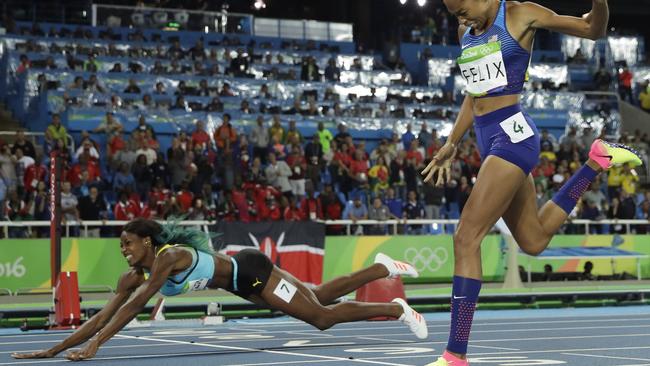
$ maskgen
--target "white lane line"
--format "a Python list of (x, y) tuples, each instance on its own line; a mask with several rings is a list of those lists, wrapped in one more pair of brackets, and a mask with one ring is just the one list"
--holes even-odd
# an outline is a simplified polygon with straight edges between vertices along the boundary
[[(510, 326), (521, 325), (544, 324), (559, 324), (582, 323), (596, 322), (600, 323), (609, 322), (623, 322), (628, 321), (638, 325), (640, 321), (650, 320), (650, 317), (630, 318), (617, 318), (607, 317), (607, 319), (596, 318), (567, 320), (513, 321), (490, 322), (476, 321), (473, 324), (473, 328), (487, 326)], [(268, 331), (268, 328), (285, 327), (297, 327), (304, 326), (310, 328), (304, 331), (312, 331), (316, 332), (318, 331), (300, 320), (283, 323), (260, 323), (256, 324), (255, 322), (230, 324), (228, 329), (237, 332), (245, 331), (254, 332), (277, 333), (288, 332), (289, 330), (280, 330)], [(0, 340), (8, 338), (19, 338), (25, 342), (25, 337), (57, 337), (61, 335), (68, 335), (72, 332), (59, 332), (55, 333), (29, 334), (0, 334)], [(403, 326), (373, 327), (362, 327), (336, 326), (329, 331), (368, 330), (380, 330), (400, 328)], [(429, 328), (448, 328), (448, 321), (428, 321)], [(150, 333), (155, 330), (149, 329), (136, 329), (128, 331), (133, 334), (146, 333)], [(238, 324), (245, 324), (245, 327), (239, 327)], [(258, 324), (261, 329), (254, 329)], [(161, 328), (154, 331), (163, 330), (166, 328)], [(178, 328), (169, 328), (173, 330), (178, 330)], [(224, 329), (219, 329), (220, 334)], [(434, 324), (442, 322), (446, 324)], [(397, 323), (396, 321), (391, 323)]]
[(67, 360), (68, 359), (64, 359), (58, 358), (60, 359), (56, 359), (38, 360), (32, 361), (22, 360), (14, 362), (0, 363), (0, 365), (16, 365), (21, 364), (19, 365), (26, 364), (39, 364), (43, 363), (66, 362)]
[[(601, 325), (597, 326), (579, 327), (563, 327), (541, 328), (504, 329), (483, 330), (477, 329), (472, 329), (472, 334), (486, 333), (484, 334), (501, 333), (536, 332), (547, 332), (591, 330), (596, 329), (600, 330), (605, 329), (619, 329), (642, 328), (648, 328), (650, 325), (638, 324), (631, 325), (609, 326), (605, 328)], [(367, 330), (377, 331), (379, 330), (386, 331), (384, 330), (404, 329), (403, 324), (402, 326), (388, 327), (364, 328), (353, 328), (349, 329), (335, 328), (326, 331), (332, 337), (351, 337), (356, 336), (358, 337), (367, 335), (362, 333), (338, 335), (334, 335), (333, 333)], [(218, 333), (221, 335), (229, 335), (236, 336), (245, 334), (254, 335), (262, 333), (266, 335), (271, 334), (285, 334), (289, 331), (266, 331), (260, 330), (260, 332), (244, 333)], [(191, 330), (183, 333), (175, 330), (174, 332), (178, 332), (181, 334), (167, 335), (152, 335), (147, 337), (154, 338), (162, 337), (167, 338), (171, 337), (175, 338), (190, 337), (195, 337)], [(429, 335), (448, 335), (448, 330), (438, 332), (429, 332)], [(7, 344), (25, 343), (24, 342), (6, 343), (0, 342), (0, 345)], [(316, 332), (313, 336), (319, 336)]]
[[(641, 337), (650, 336), (650, 333), (644, 333), (640, 334), (625, 334), (613, 335), (593, 335), (589, 336), (585, 335), (575, 336), (564, 336), (544, 337), (522, 338), (498, 339), (472, 340), (469, 342), (470, 346), (475, 343), (503, 342), (533, 341), (548, 340), (560, 340), (564, 339), (569, 340), (595, 339), (600, 338), (606, 338), (627, 337)], [(447, 341), (440, 341), (438, 342), (427, 342), (433, 344), (447, 344)]]
[[(207, 356), (213, 354), (219, 354), (220, 352), (187, 352), (183, 353), (152, 354), (136, 355), (118, 356), (96, 357), (86, 361), (108, 361), (113, 360), (136, 359), (157, 359), (172, 358), (182, 356), (192, 357), (195, 356)], [(60, 357), (56, 359), (41, 360), (12, 362), (6, 363), (0, 363), (0, 365), (34, 364), (58, 362), (69, 362), (64, 357)], [(396, 365), (398, 364), (383, 363), (386, 365)], [(338, 360), (325, 360), (328, 361), (340, 361)], [(323, 360), (318, 360), (319, 362), (323, 362)]]
[[(555, 354), (573, 352), (582, 352), (605, 351), (618, 351), (633, 350), (650, 349), (650, 347), (620, 347), (616, 348), (593, 348), (549, 350), (539, 351), (523, 351), (501, 352), (484, 352), (472, 353), (470, 356), (470, 363), (472, 360), (471, 356), (477, 357), (480, 356), (504, 356), (521, 354), (529, 356), (548, 353)], [(385, 356), (381, 357), (366, 357), (365, 360), (387, 360), (396, 359), (403, 360), (417, 358), (431, 358), (431, 355), (419, 354), (414, 355)], [(649, 364), (644, 364), (642, 365), (625, 365), (628, 366), (648, 366)]]
[[(386, 342), (387, 343), (414, 343), (417, 341), (407, 340), (402, 340), (386, 338), (380, 338), (361, 336), (357, 336), (353, 338), (360, 339), (369, 340)], [(412, 334), (413, 333), (408, 333), (410, 334)], [(406, 334), (408, 334), (407, 333), (403, 333)]]
[(493, 346), (482, 346), (474, 345), (470, 344), (469, 347), (479, 348), (483, 348), (499, 350), (512, 351), (520, 351), (520, 349), (514, 348), (499, 347)]
[(262, 363), (249, 363), (243, 364), (239, 363), (235, 364), (227, 364), (222, 366), (256, 366), (277, 365), (299, 364), (300, 365), (310, 363), (320, 363), (331, 362), (335, 362), (338, 360), (303, 360), (301, 361), (291, 361)]
[(599, 358), (614, 359), (624, 360), (639, 361), (650, 361), (650, 359), (628, 357), (618, 356), (612, 356), (598, 355), (588, 354), (574, 353), (566, 352), (562, 352), (562, 354), (574, 356), (589, 357)]
[(169, 343), (199, 346), (220, 349), (224, 349), (240, 351), (268, 353), (274, 354), (322, 359), (327, 360), (333, 360), (351, 362), (365, 363), (398, 366), (411, 366), (405, 364), (389, 363), (377, 361), (373, 361), (358, 359), (353, 359), (338, 357), (319, 355), (315, 355), (293, 352), (270, 350), (263, 350), (250, 348), (208, 344), (209, 343), (190, 342), (155, 338), (127, 336), (118, 334), (117, 337), (132, 339), (137, 339), (153, 341), (157, 341)]
[[(539, 320), (520, 321), (520, 318), (516, 318), (512, 320), (504, 319), (500, 319), (492, 322), (488, 320), (482, 321), (474, 321), (472, 326), (513, 325), (549, 324), (578, 323), (583, 323), (596, 322), (600, 323), (605, 322), (623, 322), (627, 321), (636, 323), (637, 324), (641, 321), (650, 321), (650, 317), (641, 317), (635, 318), (631, 317), (617, 318), (610, 316), (594, 317), (595, 318), (578, 317), (582, 319), (574, 319), (567, 317), (567, 320), (544, 320), (539, 318), (531, 317), (533, 319), (541, 319)], [(309, 325), (303, 322), (297, 322), (293, 324), (280, 324), (264, 323), (262, 324), (265, 329), (280, 327), (286, 327), (309, 326)], [(448, 327), (448, 320), (426, 320), (432, 327)], [(343, 329), (356, 330), (360, 329), (364, 330), (369, 329), (378, 329), (376, 328), (364, 328), (345, 326), (338, 326), (333, 329)], [(248, 329), (255, 329), (256, 325), (253, 321), (245, 324)], [(439, 325), (434, 323), (444, 323)]]

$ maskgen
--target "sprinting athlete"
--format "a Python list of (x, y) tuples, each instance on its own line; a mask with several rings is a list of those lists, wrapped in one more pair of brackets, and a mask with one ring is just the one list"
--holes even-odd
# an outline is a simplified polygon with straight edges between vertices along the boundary
[(380, 316), (395, 317), (405, 323), (418, 338), (425, 339), (428, 333), (426, 323), (421, 315), (408, 306), (404, 300), (398, 298), (389, 303), (364, 303), (351, 301), (330, 305), (335, 300), (374, 280), (391, 276), (405, 275), (417, 277), (417, 272), (411, 265), (394, 260), (383, 254), (378, 254), (373, 265), (360, 271), (333, 280), (311, 289), (289, 273), (275, 266), (263, 253), (253, 249), (244, 249), (232, 257), (213, 252), (207, 234), (198, 230), (184, 228), (172, 222), (163, 225), (151, 220), (137, 218), (125, 225), (120, 240), (120, 250), (131, 268), (119, 278), (116, 294), (103, 309), (85, 323), (64, 341), (47, 350), (31, 353), (11, 355), (16, 358), (45, 358), (52, 357), (65, 350), (88, 341), (81, 350), (68, 352), (66, 358), (75, 361), (92, 358), (100, 347), (138, 315), (156, 292), (170, 297), (189, 291), (223, 288), (241, 297), (258, 304), (279, 310), (323, 330), (339, 323), (364, 320)]
[(476, 183), (462, 212), (459, 225), (454, 235), (455, 275), (453, 279), (451, 306), (451, 326), (446, 350), (440, 358), (429, 366), (468, 366), (466, 355), (472, 321), (481, 285), (481, 263), (480, 244), (486, 234), (502, 216), (522, 250), (530, 255), (538, 255), (546, 248), (551, 238), (564, 222), (583, 193), (600, 172), (614, 165), (628, 163), (632, 166), (641, 165), (641, 159), (628, 147), (597, 140), (592, 144), (588, 161), (575, 173), (552, 199), (539, 209), (536, 204), (535, 189), (531, 171), (537, 164), (540, 152), (540, 140), (538, 131), (530, 116), (519, 106), (519, 96), (522, 90), (530, 60), (535, 30), (541, 28), (590, 39), (605, 37), (609, 14), (607, 0), (592, 0), (592, 10), (581, 17), (561, 16), (542, 6), (531, 2), (488, 0), (443, 0), (449, 12), (457, 17), (460, 25), (458, 30), (462, 51), (458, 63), (461, 75), (467, 83), (466, 96), (454, 126), (446, 142), (422, 173), (428, 183), (437, 172), (436, 185), (450, 180), (450, 165), (455, 155), (457, 145), (474, 121), (478, 147), (483, 161)]

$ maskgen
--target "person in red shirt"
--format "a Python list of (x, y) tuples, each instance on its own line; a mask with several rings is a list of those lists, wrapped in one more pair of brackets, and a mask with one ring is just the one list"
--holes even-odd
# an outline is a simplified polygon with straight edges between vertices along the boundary
[(282, 212), (279, 205), (278, 205), (277, 201), (273, 195), (269, 193), (267, 196), (263, 205), (259, 207), (260, 211), (260, 217), (261, 221), (276, 221), (281, 220), (282, 216)]
[(210, 140), (210, 136), (205, 130), (205, 123), (199, 119), (196, 123), (196, 127), (191, 136), (191, 141), (194, 150), (198, 145), (201, 151), (205, 151), (209, 146)]
[(45, 166), (41, 164), (35, 163), (26, 168), (24, 174), (23, 180), (25, 192), (27, 193), (31, 193), (35, 191), (38, 185), (39, 181), (45, 181), (47, 174), (47, 170)]
[[(340, 201), (333, 189), (331, 185), (327, 184), (324, 188), (323, 193), (318, 197), (321, 201), (323, 208), (323, 215), (325, 220), (340, 220), (342, 217), (343, 206)], [(326, 229), (328, 235), (337, 235), (342, 233), (344, 229), (344, 225), (328, 225)]]
[(306, 190), (306, 196), (301, 200), (300, 204), (300, 208), (302, 212), (302, 215), (305, 220), (323, 220), (323, 212), (321, 202), (319, 197), (314, 197), (314, 191), (311, 187)]
[(163, 212), (165, 206), (167, 201), (171, 196), (170, 191), (164, 186), (164, 182), (162, 179), (158, 179), (155, 184), (149, 195), (148, 201), (154, 204), (157, 212)]
[(633, 74), (626, 65), (622, 71), (619, 75), (619, 90), (620, 98), (629, 102), (629, 103), (633, 103), (632, 86), (633, 78)]
[(114, 209), (114, 215), (116, 220), (124, 220), (126, 221), (131, 220), (140, 215), (140, 210), (138, 205), (133, 201), (129, 199), (129, 195), (126, 191), (122, 191), (119, 196), (119, 201), (115, 204)]
[(549, 162), (547, 158), (543, 156), (540, 159), (540, 163), (535, 167), (531, 173), (534, 178), (539, 178), (537, 177), (543, 176), (549, 178), (554, 175), (555, 171), (555, 165)]
[(291, 196), (287, 201), (286, 197), (283, 197), (286, 205), (283, 210), (283, 217), (285, 221), (300, 221), (304, 220), (303, 214), (301, 209), (297, 207), (296, 200), (295, 196)]
[(244, 209), (240, 211), (240, 221), (245, 222), (254, 222), (259, 221), (260, 215), (256, 199), (255, 198), (253, 190), (246, 190), (246, 199)]
[(227, 222), (233, 222), (238, 221), (240, 217), (238, 208), (233, 201), (232, 196), (232, 192), (228, 190), (229, 191), (225, 191), (224, 198), (223, 202), (219, 206), (217, 216), (221, 219)]
[(350, 154), (349, 156), (349, 151), (348, 146), (346, 143), (342, 143), (337, 151), (334, 152), (333, 159), (334, 160), (342, 162), (346, 167), (349, 167), (351, 160), (352, 160)]
[(367, 160), (363, 160), (364, 152), (360, 150), (356, 150), (354, 154), (354, 160), (351, 161), (349, 165), (350, 168), (348, 173), (354, 184), (355, 188), (367, 188), (368, 184), (368, 171), (369, 169)]
[(148, 205), (144, 206), (140, 213), (139, 217), (146, 218), (144, 219), (158, 220), (164, 218), (160, 216), (160, 212), (158, 208), (157, 202), (150, 199), (147, 204)]
[(225, 113), (223, 116), (223, 123), (215, 130), (214, 135), (214, 139), (218, 149), (221, 150), (230, 150), (237, 140), (237, 134), (235, 130), (232, 126), (230, 122), (231, 118), (229, 114)]
[(363, 159), (364, 155), (364, 152), (360, 150), (356, 150), (354, 154), (354, 159), (350, 161), (348, 165), (350, 168), (350, 174), (355, 178), (359, 178), (360, 174), (367, 175), (369, 167), (368, 166), (368, 161)]
[(406, 159), (407, 161), (413, 158), (417, 159), (416, 160), (416, 166), (419, 166), (418, 167), (422, 164), (423, 158), (422, 154), (419, 150), (419, 144), (418, 140), (413, 140), (411, 143), (410, 147), (406, 154)]
[(307, 165), (306, 160), (302, 153), (300, 146), (293, 146), (291, 155), (287, 159), (286, 163), (290, 167), (292, 174), (289, 178), (289, 182), (291, 186), (292, 192), (295, 196), (300, 197), (304, 196), (305, 192), (305, 176)]
[(121, 130), (116, 130), (109, 139), (108, 143), (107, 150), (109, 161), (111, 161), (117, 152), (121, 151), (126, 149), (126, 142), (123, 137)]
[(193, 193), (188, 189), (189, 184), (187, 180), (184, 180), (181, 184), (181, 189), (176, 195), (176, 199), (180, 207), (182, 213), (187, 213), (192, 206), (192, 202), (194, 197)]
[(93, 160), (89, 160), (85, 154), (80, 155), (78, 163), (73, 165), (67, 174), (68, 182), (69, 180), (73, 188), (79, 187), (82, 183), (81, 181), (82, 171), (87, 171), (88, 175), (86, 183), (91, 184), (100, 181), (101, 172), (97, 162)]
[(20, 63), (16, 69), (16, 74), (21, 74), (25, 72), (31, 68), (31, 62), (25, 54), (21, 54), (19, 57)]

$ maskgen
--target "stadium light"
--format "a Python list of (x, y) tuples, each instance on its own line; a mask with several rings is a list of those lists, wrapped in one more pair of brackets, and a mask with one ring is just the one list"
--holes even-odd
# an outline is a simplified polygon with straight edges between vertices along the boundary
[(405, 5), (407, 1), (408, 0), (399, 0), (399, 1), (401, 5)]
[(423, 7), (426, 5), (427, 1), (428, 0), (417, 0), (417, 2), (418, 6)]
[(253, 6), (255, 10), (260, 10), (266, 8), (266, 4), (265, 4), (264, 0), (255, 0)]

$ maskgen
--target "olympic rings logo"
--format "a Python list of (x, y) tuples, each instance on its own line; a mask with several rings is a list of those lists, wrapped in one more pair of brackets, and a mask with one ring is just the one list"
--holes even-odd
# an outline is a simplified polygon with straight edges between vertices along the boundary
[(428, 247), (424, 247), (419, 249), (412, 247), (405, 250), (404, 256), (405, 260), (413, 266), (419, 272), (426, 270), (433, 272), (440, 270), (442, 266), (446, 263), (449, 258), (447, 250), (441, 246), (434, 249)]

